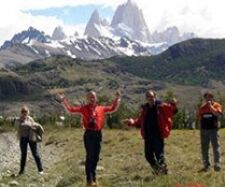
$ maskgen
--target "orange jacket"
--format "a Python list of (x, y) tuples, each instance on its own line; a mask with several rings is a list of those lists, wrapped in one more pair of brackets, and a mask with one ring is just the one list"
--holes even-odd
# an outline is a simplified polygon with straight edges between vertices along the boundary
[[(207, 103), (203, 104), (199, 109), (197, 112), (197, 117), (200, 121), (201, 127), (203, 129), (213, 129), (218, 128), (218, 119), (219, 115), (222, 115), (222, 107), (219, 103), (215, 102), (214, 101), (211, 105), (211, 106)], [(217, 114), (214, 113), (216, 112)]]
[[(160, 129), (160, 133), (162, 138), (167, 138), (169, 135), (172, 128), (172, 123), (173, 123), (172, 119), (173, 115), (177, 112), (176, 104), (164, 103), (157, 105), (157, 110), (158, 124)], [(146, 109), (143, 108), (138, 118), (134, 119), (134, 123), (128, 125), (130, 126), (134, 126), (142, 128), (141, 129), (141, 134), (144, 139), (144, 123), (146, 112), (147, 112)]]
[[(77, 113), (81, 115), (82, 117), (82, 124), (84, 129), (88, 129), (96, 131), (98, 131), (102, 130), (104, 121), (104, 114), (106, 113), (110, 113), (115, 111), (119, 105), (119, 99), (115, 99), (112, 104), (113, 105), (106, 106), (102, 106), (98, 105), (94, 106), (89, 104), (85, 105), (77, 106), (70, 106), (68, 103), (67, 99), (64, 99), (63, 103), (65, 107), (69, 112), (73, 113)], [(93, 119), (93, 115), (96, 123), (97, 124), (93, 126), (95, 127), (90, 127), (89, 124), (92, 117)]]
[[(203, 114), (208, 113), (212, 113), (212, 112), (209, 105), (206, 103), (200, 107), (198, 111), (197, 116), (199, 118), (201, 118)], [(213, 102), (212, 105), (213, 109), (217, 112), (221, 113), (222, 115), (222, 107), (219, 103), (215, 102)]]

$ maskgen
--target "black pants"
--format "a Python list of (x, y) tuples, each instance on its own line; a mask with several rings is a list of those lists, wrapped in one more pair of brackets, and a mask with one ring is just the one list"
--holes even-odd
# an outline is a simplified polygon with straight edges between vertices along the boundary
[(157, 170), (160, 166), (165, 165), (164, 152), (164, 142), (163, 138), (156, 136), (158, 137), (154, 137), (154, 134), (153, 136), (145, 138), (144, 143), (145, 141), (145, 157), (146, 159), (154, 170)]
[(43, 171), (43, 169), (40, 157), (38, 151), (37, 147), (37, 143), (35, 142), (29, 141), (29, 138), (23, 138), (23, 136), (20, 140), (21, 159), (20, 166), (20, 173), (23, 173), (25, 168), (27, 156), (27, 150), (28, 144), (29, 144), (31, 151), (37, 165), (39, 173), (41, 171)]
[(86, 177), (87, 181), (93, 180), (91, 181), (96, 181), (96, 170), (97, 164), (99, 160), (99, 156), (101, 148), (102, 135), (101, 131), (98, 131), (86, 130), (84, 136), (84, 144), (86, 152), (86, 158), (85, 167)]

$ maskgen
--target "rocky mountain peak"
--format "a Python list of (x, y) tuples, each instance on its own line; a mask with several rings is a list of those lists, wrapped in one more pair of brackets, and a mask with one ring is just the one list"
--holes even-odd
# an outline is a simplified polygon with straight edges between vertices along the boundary
[(102, 25), (102, 21), (99, 14), (98, 10), (94, 10), (94, 11), (91, 16), (85, 29), (84, 35), (87, 35), (93, 37), (98, 37), (102, 35), (98, 28), (99, 27)]
[(14, 35), (12, 39), (9, 41), (5, 41), (3, 45), (2, 44), (1, 49), (4, 49), (12, 47), (15, 44), (26, 44), (30, 43), (30, 41), (34, 40), (42, 43), (46, 43), (49, 42), (50, 37), (46, 35), (45, 34), (45, 33), (38, 30), (33, 27), (29, 27), (28, 29), (19, 33)]
[[(142, 11), (133, 0), (128, 0), (125, 4), (118, 6), (113, 17), (111, 25), (116, 31), (118, 33), (121, 35), (124, 35), (135, 40), (138, 40), (144, 42), (149, 42), (150, 40), (150, 33), (147, 25), (144, 18)], [(125, 32), (122, 31), (126, 30), (125, 31)]]
[(64, 32), (62, 27), (61, 26), (57, 26), (54, 30), (52, 35), (52, 39), (55, 40), (62, 40), (66, 38), (66, 34)]
[(190, 39), (195, 37), (194, 33), (185, 33), (182, 35), (179, 30), (176, 26), (171, 26), (173, 27), (168, 27), (168, 28), (161, 32), (156, 31), (152, 34), (152, 38), (153, 42), (159, 43), (163, 42), (167, 42), (169, 45), (173, 45), (174, 44), (185, 40)]

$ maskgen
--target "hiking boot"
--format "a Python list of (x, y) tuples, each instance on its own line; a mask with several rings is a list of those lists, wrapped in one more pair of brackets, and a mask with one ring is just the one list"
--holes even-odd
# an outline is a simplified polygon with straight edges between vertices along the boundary
[(204, 167), (197, 172), (207, 172), (211, 169), (209, 168), (211, 167), (208, 166)]
[(167, 175), (168, 173), (167, 165), (166, 164), (162, 164), (159, 168), (158, 171), (159, 175)]
[(221, 167), (220, 164), (215, 164), (214, 169), (214, 170), (218, 172), (219, 171), (221, 171)]
[(98, 187), (98, 185), (96, 181), (91, 181), (93, 180), (89, 181), (88, 181), (86, 185), (86, 187)]
[(24, 173), (24, 171), (19, 171), (19, 172), (17, 176), (23, 175)]

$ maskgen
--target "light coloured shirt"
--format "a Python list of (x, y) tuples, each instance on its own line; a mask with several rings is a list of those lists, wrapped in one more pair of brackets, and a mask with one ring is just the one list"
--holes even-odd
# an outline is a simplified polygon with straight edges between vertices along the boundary
[(31, 128), (34, 122), (33, 118), (29, 116), (27, 116), (27, 118), (23, 121), (22, 122), (20, 118), (18, 119), (16, 119), (15, 124), (15, 125), (17, 129), (17, 135), (19, 139), (23, 137), (24, 138), (28, 138), (30, 134)]

